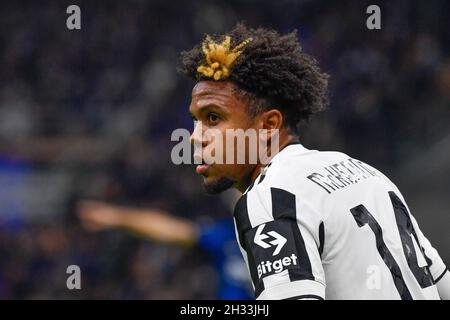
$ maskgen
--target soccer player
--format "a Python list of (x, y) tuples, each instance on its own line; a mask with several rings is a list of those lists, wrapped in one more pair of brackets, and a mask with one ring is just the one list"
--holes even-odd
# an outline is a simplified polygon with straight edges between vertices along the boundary
[[(295, 32), (284, 35), (263, 28), (253, 29), (240, 24), (224, 36), (207, 37), (202, 43), (181, 54), (179, 71), (196, 81), (189, 110), (195, 120), (190, 142), (194, 144), (194, 159), (201, 161), (195, 170), (202, 176), (205, 189), (212, 194), (234, 187), (243, 193), (234, 210), (237, 239), (249, 269), (257, 299), (450, 299), (450, 274), (436, 251), (421, 231), (398, 188), (381, 172), (369, 165), (340, 152), (324, 152), (305, 148), (300, 142), (299, 124), (327, 106), (327, 75), (321, 71), (315, 59), (303, 52)], [(233, 149), (233, 153), (244, 152), (247, 157), (245, 163), (211, 161), (211, 157), (216, 151), (210, 150), (217, 141), (206, 133), (212, 129), (224, 133), (228, 130), (258, 131), (258, 140), (268, 145), (277, 142), (280, 151), (269, 155), (270, 161), (249, 162), (249, 144), (245, 144), (244, 150)], [(260, 130), (266, 130), (266, 136), (259, 135)], [(224, 154), (231, 151), (225, 147)]]

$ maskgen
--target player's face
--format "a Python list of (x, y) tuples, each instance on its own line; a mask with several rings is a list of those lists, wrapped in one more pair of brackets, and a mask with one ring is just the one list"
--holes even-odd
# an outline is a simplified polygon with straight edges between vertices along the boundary
[[(243, 100), (236, 92), (236, 85), (231, 82), (217, 81), (201, 81), (193, 88), (192, 95), (192, 100), (190, 106), (190, 112), (194, 120), (194, 129), (191, 136), (191, 143), (197, 146), (194, 152), (194, 157), (197, 161), (201, 160), (202, 164), (198, 165), (196, 169), (197, 173), (203, 176), (203, 181), (206, 191), (210, 193), (217, 193), (232, 187), (242, 190), (249, 182), (252, 171), (256, 168), (256, 164), (236, 164), (237, 152), (244, 152), (247, 160), (248, 158), (248, 149), (247, 142), (244, 146), (245, 150), (239, 150), (235, 144), (231, 151), (226, 146), (226, 129), (241, 129), (246, 130), (250, 128), (256, 129), (257, 122), (255, 118), (251, 118), (248, 114), (248, 108)], [(209, 134), (213, 131), (219, 133), (218, 137), (222, 137), (223, 154), (222, 155), (223, 163), (217, 163), (217, 161), (211, 161), (211, 156), (218, 156), (217, 151), (218, 144), (214, 142), (215, 138)], [(231, 163), (227, 163), (227, 149), (233, 156), (229, 155), (228, 159), (231, 158), (236, 160)], [(202, 148), (198, 148), (201, 144)]]

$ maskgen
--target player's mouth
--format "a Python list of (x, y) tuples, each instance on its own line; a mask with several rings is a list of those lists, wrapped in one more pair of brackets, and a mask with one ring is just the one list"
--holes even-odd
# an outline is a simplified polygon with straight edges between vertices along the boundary
[(196, 170), (197, 174), (201, 175), (205, 174), (208, 169), (210, 166), (210, 164), (207, 164), (203, 158), (199, 155), (194, 155), (195, 163), (198, 163)]
[(197, 174), (201, 175), (205, 174), (207, 170), (210, 166), (210, 165), (203, 163), (198, 165), (197, 164), (196, 170)]

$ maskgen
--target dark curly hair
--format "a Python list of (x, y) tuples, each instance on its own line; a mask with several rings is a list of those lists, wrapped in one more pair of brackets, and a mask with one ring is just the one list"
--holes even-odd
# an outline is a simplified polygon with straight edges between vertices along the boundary
[[(287, 127), (298, 135), (299, 125), (302, 120), (308, 120), (312, 114), (322, 111), (328, 105), (328, 74), (321, 72), (316, 60), (303, 52), (299, 42), (296, 30), (284, 36), (273, 30), (264, 28), (252, 29), (241, 23), (235, 26), (228, 35), (232, 38), (232, 47), (249, 38), (253, 39), (245, 48), (233, 67), (230, 75), (226, 80), (237, 84), (241, 92), (249, 102), (250, 114), (254, 115), (270, 107), (280, 109), (285, 119)], [(205, 62), (205, 57), (200, 43), (189, 51), (182, 52), (178, 68), (179, 72), (197, 81), (212, 80), (198, 72), (197, 67)], [(221, 42), (225, 36), (212, 36), (211, 38), (217, 42)]]

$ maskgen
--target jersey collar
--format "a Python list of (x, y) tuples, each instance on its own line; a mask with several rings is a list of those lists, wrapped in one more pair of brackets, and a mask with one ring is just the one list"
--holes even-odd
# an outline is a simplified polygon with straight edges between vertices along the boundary
[(305, 153), (309, 151), (309, 149), (305, 148), (300, 142), (296, 141), (288, 144), (273, 157), (269, 163), (262, 168), (260, 173), (250, 185), (244, 192), (243, 194), (245, 194), (251, 190), (255, 184), (258, 184), (265, 176), (267, 171), (274, 161), (278, 161), (276, 160), (284, 155), (289, 154), (293, 152), (301, 153)]

